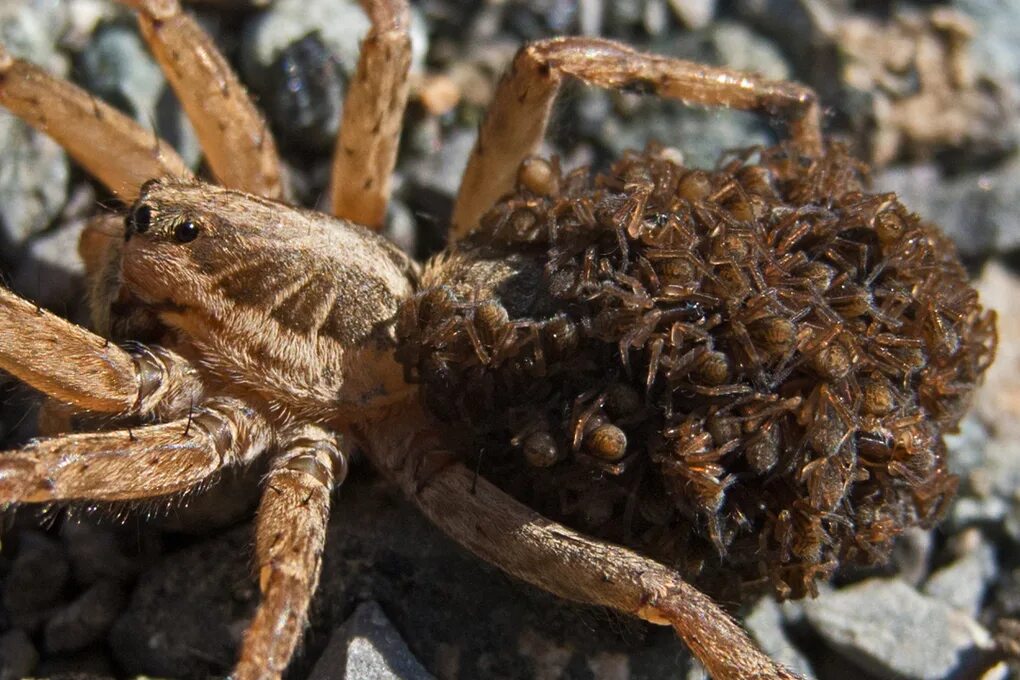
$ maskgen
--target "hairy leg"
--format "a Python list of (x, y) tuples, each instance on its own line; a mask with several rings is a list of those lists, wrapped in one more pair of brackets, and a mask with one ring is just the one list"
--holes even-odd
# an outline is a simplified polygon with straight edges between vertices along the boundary
[(201, 396), (201, 383), (190, 363), (169, 350), (138, 345), (128, 351), (19, 297), (7, 289), (0, 288), (0, 367), (37, 389), (61, 401), (87, 410), (104, 413), (169, 415), (179, 412), (185, 404), (195, 403)]
[(129, 117), (69, 82), (53, 77), (35, 65), (13, 58), (0, 45), (0, 104), (36, 128), (52, 137), (84, 168), (126, 202), (133, 200), (144, 182), (154, 177), (168, 176), (190, 178), (192, 173), (170, 145)]
[(137, 10), (141, 31), (162, 68), (195, 129), (212, 172), (224, 186), (275, 199), (283, 198), (280, 162), (270, 130), (235, 74), (209, 37), (190, 16), (184, 13), (177, 0), (120, 0)]
[(370, 457), (387, 476), (394, 480), (431, 521), (475, 554), (515, 576), (566, 599), (610, 607), (657, 624), (671, 625), (716, 680), (789, 680), (798, 677), (763, 654), (738, 624), (709, 598), (664, 566), (625, 548), (595, 540), (538, 515), (462, 465), (448, 464), (426, 469), (419, 463), (430, 447), (438, 443), (420, 406), (406, 405), (399, 418), (385, 421), (386, 426), (371, 426), (364, 432)]
[(270, 444), (270, 428), (258, 414), (237, 400), (219, 399), (208, 403), (185, 418), (167, 423), (120, 431), (67, 435), (32, 443), (22, 448), (0, 454), (0, 508), (10, 504), (76, 500), (119, 501), (155, 498), (180, 493), (211, 479), (222, 468), (250, 461)]
[(357, 71), (349, 86), (344, 103), (343, 116), (333, 162), (331, 193), (333, 215), (376, 229), (381, 228), (386, 213), (391, 181), (408, 93), (408, 74), (411, 58), (411, 46), (409, 32), (409, 10), (406, 0), (362, 0), (362, 4), (371, 21), (371, 29), (362, 43)]
[(536, 150), (544, 135), (553, 102), (564, 76), (571, 76), (591, 85), (614, 89), (628, 89), (703, 106), (718, 106), (757, 111), (780, 118), (788, 124), (793, 141), (809, 156), (821, 153), (820, 113), (815, 94), (810, 89), (794, 83), (768, 80), (751, 74), (636, 51), (620, 43), (598, 38), (571, 37), (539, 41), (525, 46), (517, 54), (508, 73), (501, 80), (464, 173), (452, 218), (451, 239), (461, 238), (475, 227), (481, 215), (503, 194), (512, 190), (519, 164)]
[(232, 676), (233, 680), (275, 679), (280, 677), (292, 656), (305, 626), (309, 604), (318, 582), (329, 512), (331, 488), (343, 481), (346, 473), (346, 457), (338, 448), (334, 435), (315, 427), (307, 426), (293, 433), (281, 445), (283, 453), (273, 461), (273, 466), (264, 483), (264, 490), (257, 517), (256, 540), (256, 555), (262, 599), (254, 618), (245, 634), (239, 662)]

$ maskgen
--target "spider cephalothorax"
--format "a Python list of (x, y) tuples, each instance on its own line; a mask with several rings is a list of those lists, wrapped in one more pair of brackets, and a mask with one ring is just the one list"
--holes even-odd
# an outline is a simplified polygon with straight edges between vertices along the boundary
[[(525, 45), (498, 87), (465, 172), (453, 213), (449, 248), (429, 264), (420, 283), (416, 265), (371, 230), (382, 223), (408, 89), (409, 11), (404, 0), (363, 0), (372, 24), (346, 98), (331, 180), (332, 217), (286, 205), (281, 165), (265, 123), (211, 40), (174, 0), (122, 0), (137, 10), (142, 32), (192, 120), (218, 188), (199, 181), (165, 142), (106, 104), (0, 49), (0, 103), (47, 133), (130, 207), (123, 222), (101, 217), (82, 237), (97, 336), (0, 288), (0, 366), (65, 405), (125, 429), (58, 435), (0, 455), (0, 505), (169, 499), (209, 484), (225, 469), (267, 460), (254, 542), (261, 601), (244, 636), (234, 679), (279, 678), (299, 642), (320, 570), (333, 487), (343, 481), (350, 449), (356, 446), (436, 524), (476, 555), (563, 598), (606, 606), (674, 629), (718, 680), (792, 677), (760, 651), (732, 619), (681, 575), (690, 574), (714, 587), (763, 581), (784, 595), (804, 592), (840, 558), (881, 556), (901, 528), (933, 520), (953, 486), (944, 469), (940, 432), (955, 425), (970, 390), (991, 357), (994, 333), (948, 244), (889, 197), (862, 194), (856, 167), (840, 148), (823, 145), (816, 97), (798, 85), (638, 52), (606, 39), (562, 38)], [(632, 89), (693, 104), (753, 109), (788, 123), (790, 142), (707, 173), (685, 169), (656, 152), (627, 156), (592, 186), (582, 170), (562, 177), (555, 164), (525, 160), (542, 141), (552, 103), (567, 75), (599, 87)], [(460, 444), (484, 446), (486, 474), (533, 507), (516, 500), (449, 454)], [(730, 574), (712, 584), (699, 567), (721, 555)], [(596, 537), (546, 519), (535, 508), (575, 523)]]
[(863, 192), (859, 165), (834, 145), (821, 160), (804, 163), (790, 147), (751, 150), (712, 172), (686, 168), (657, 151), (630, 154), (593, 180), (584, 168), (563, 177), (556, 166), (534, 158), (522, 167), (517, 189), (481, 218), (485, 229), (428, 265), (421, 290), (401, 314), (402, 354), (437, 417), (463, 423), (468, 452), (486, 451), (479, 468), (501, 487), (552, 517), (653, 555), (713, 592), (769, 586), (780, 596), (803, 596), (841, 562), (886, 560), (893, 538), (910, 525), (930, 526), (940, 516), (957, 483), (947, 471), (942, 433), (956, 427), (971, 391), (992, 358), (995, 333), (947, 239), (903, 208), (894, 195)]

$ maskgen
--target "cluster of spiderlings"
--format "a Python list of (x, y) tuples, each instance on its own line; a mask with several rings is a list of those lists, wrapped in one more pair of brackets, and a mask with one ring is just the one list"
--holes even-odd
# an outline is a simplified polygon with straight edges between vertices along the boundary
[(668, 563), (711, 592), (731, 598), (766, 587), (791, 598), (810, 592), (841, 563), (884, 561), (893, 538), (909, 526), (928, 526), (940, 517), (957, 484), (946, 468), (943, 433), (956, 427), (976, 382), (994, 356), (994, 315), (983, 311), (949, 240), (902, 207), (895, 195), (863, 192), (862, 166), (834, 145), (818, 160), (806, 161), (784, 147), (748, 150), (712, 172), (685, 168), (655, 149), (628, 155), (592, 182), (585, 168), (563, 176), (555, 163), (534, 159), (521, 166), (517, 190), (483, 217), (482, 230), (427, 265), (421, 292), (402, 309), (399, 321), (400, 356), (433, 413), (450, 424), (481, 473), (537, 510), (595, 535), (634, 547)]

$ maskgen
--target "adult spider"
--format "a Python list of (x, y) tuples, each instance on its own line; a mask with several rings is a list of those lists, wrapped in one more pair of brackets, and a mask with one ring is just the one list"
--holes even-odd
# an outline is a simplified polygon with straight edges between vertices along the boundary
[[(280, 677), (298, 642), (319, 571), (331, 488), (344, 480), (349, 451), (357, 445), (439, 526), (472, 551), (514, 575), (569, 599), (604, 605), (675, 629), (715, 678), (793, 677), (756, 648), (732, 619), (673, 570), (646, 556), (549, 521), (449, 455), (451, 428), (424, 410), (415, 378), (424, 381), (424, 401), (442, 417), (471, 408), (451, 385), (477, 395), (557, 373), (629, 375), (631, 350), (649, 342), (644, 396), (604, 388), (562, 404), (566, 428), (550, 424), (550, 392), (541, 393), (543, 409), (505, 423), (535, 469), (556, 466), (565, 451), (613, 478), (634, 469), (627, 438), (640, 431), (652, 460), (672, 441), (680, 460), (664, 460), (675, 488), (659, 489), (706, 523), (705, 537), (726, 555), (740, 531), (713, 519), (739, 479), (757, 479), (772, 499), (755, 505), (775, 514), (763, 540), (794, 556), (792, 588), (808, 590), (832, 558), (878, 554), (903, 525), (931, 522), (951, 491), (939, 435), (959, 418), (966, 395), (991, 357), (994, 330), (941, 239), (890, 198), (859, 193), (854, 165), (837, 149), (823, 145), (816, 97), (801, 86), (641, 53), (610, 41), (582, 38), (549, 39), (523, 47), (499, 88), (468, 165), (453, 215), (450, 248), (420, 271), (412, 261), (367, 228), (382, 223), (407, 90), (408, 12), (404, 0), (365, 0), (372, 25), (347, 97), (333, 169), (332, 218), (286, 206), (274, 141), (242, 88), (210, 41), (174, 0), (122, 0), (137, 10), (143, 33), (194, 124), (219, 188), (197, 181), (168, 147), (112, 108), (0, 51), (0, 103), (57, 139), (80, 164), (131, 205), (122, 228), (105, 218), (82, 237), (96, 327), (112, 340), (135, 341), (125, 349), (39, 309), (7, 291), (0, 292), (0, 366), (49, 395), (78, 409), (156, 424), (46, 439), (0, 457), (0, 503), (128, 501), (180, 494), (265, 453), (272, 457), (256, 522), (261, 604), (244, 638), (234, 678)], [(543, 136), (551, 105), (564, 75), (603, 87), (652, 92), (694, 104), (759, 110), (787, 121), (792, 141), (727, 171), (739, 179), (693, 173), (652, 152), (622, 162), (618, 177), (593, 188), (541, 161), (524, 162)], [(609, 278), (628, 288), (627, 303), (584, 317)], [(686, 230), (670, 201), (677, 199), (715, 227), (700, 235)], [(578, 342), (612, 346), (621, 364), (602, 353), (594, 364), (574, 361)], [(870, 512), (857, 540), (838, 511), (860, 503)], [(607, 233), (618, 256), (643, 258), (634, 276), (620, 269), (597, 239)], [(679, 408), (696, 410), (691, 395), (712, 406), (704, 425), (674, 419)], [(769, 481), (792, 473), (806, 498), (787, 498)], [(733, 520), (739, 530), (762, 530), (745, 506)], [(848, 221), (821, 227), (810, 216), (845, 211)], [(794, 393), (811, 375), (821, 386), (804, 397)], [(705, 287), (690, 288), (690, 269), (705, 275)], [(693, 256), (703, 238), (710, 270)], [(872, 372), (858, 384), (858, 364)], [(505, 364), (511, 374), (487, 380)]]

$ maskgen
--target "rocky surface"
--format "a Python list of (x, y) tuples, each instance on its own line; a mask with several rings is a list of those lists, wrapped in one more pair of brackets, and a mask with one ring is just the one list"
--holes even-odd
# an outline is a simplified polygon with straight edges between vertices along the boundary
[[(904, 536), (889, 568), (840, 573), (831, 590), (807, 603), (760, 602), (744, 610), (746, 625), (768, 652), (811, 678), (832, 679), (1007, 677), (1010, 621), (1020, 618), (1020, 289), (1019, 154), (1020, 2), (980, 0), (882, 4), (831, 0), (491, 0), (423, 0), (415, 5), (416, 73), (388, 227), (404, 247), (423, 255), (437, 247), (476, 128), (498, 77), (522, 41), (557, 33), (605, 34), (660, 52), (796, 78), (818, 88), (827, 109), (827, 127), (875, 162), (875, 187), (900, 193), (907, 205), (941, 224), (960, 245), (989, 305), (1000, 310), (1001, 349), (972, 415), (951, 442), (953, 470), (961, 477), (960, 496), (940, 529)], [(565, 604), (478, 561), (438, 533), (362, 465), (336, 495), (322, 577), (306, 640), (287, 678), (653, 678), (703, 675), (669, 630), (643, 625), (608, 611)], [(182, 506), (9, 512), (0, 557), (0, 679), (73, 673), (200, 677), (227, 674), (258, 595), (251, 557), (251, 508), (256, 473)], [(328, 158), (347, 78), (354, 67), (363, 14), (346, 0), (278, 1), (270, 8), (221, 11), (204, 2), (200, 14), (266, 108), (283, 143), (298, 201), (314, 206), (328, 180)], [(84, 321), (76, 239), (84, 220), (110, 198), (77, 173), (51, 142), (0, 112), (0, 223), (5, 279), (26, 296), (73, 319)], [(13, 0), (0, 4), (0, 36), (9, 50), (77, 80), (167, 137), (197, 164), (198, 149), (126, 13), (106, 0)], [(652, 138), (682, 150), (689, 162), (711, 163), (722, 149), (774, 140), (769, 121), (741, 113), (696, 111), (658, 99), (570, 87), (558, 106), (546, 149), (570, 164), (601, 163)], [(26, 393), (5, 380), (2, 423), (6, 449), (32, 434)]]

